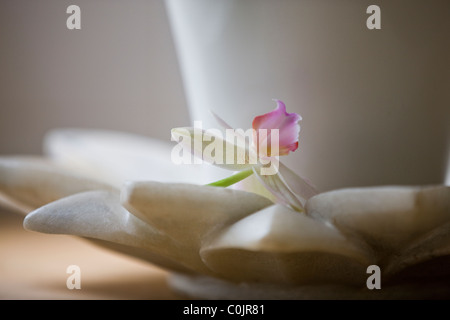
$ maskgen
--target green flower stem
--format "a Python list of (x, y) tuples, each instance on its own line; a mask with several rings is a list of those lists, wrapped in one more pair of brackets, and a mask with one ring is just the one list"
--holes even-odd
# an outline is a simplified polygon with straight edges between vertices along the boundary
[(252, 174), (253, 174), (253, 170), (249, 168), (249, 170), (242, 171), (235, 174), (231, 176), (215, 182), (208, 184), (208, 186), (225, 187), (227, 187), (236, 183), (248, 177)]

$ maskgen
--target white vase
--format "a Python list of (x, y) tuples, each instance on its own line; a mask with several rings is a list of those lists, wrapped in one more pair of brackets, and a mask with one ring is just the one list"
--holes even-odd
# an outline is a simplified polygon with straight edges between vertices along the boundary
[(268, 112), (276, 106), (272, 98), (283, 99), (289, 112), (298, 112), (303, 118), (298, 151), (282, 160), (295, 171), (308, 178), (322, 191), (343, 187), (392, 184), (431, 184), (444, 182), (449, 151), (450, 123), (450, 1), (429, 2), (404, 0), (385, 2), (381, 5), (381, 30), (369, 30), (366, 25), (368, 1), (248, 0), (167, 0), (166, 5), (175, 41), (192, 120), (203, 120), (205, 127), (217, 127), (209, 115), (209, 110), (213, 110), (233, 126), (248, 129), (254, 116)]

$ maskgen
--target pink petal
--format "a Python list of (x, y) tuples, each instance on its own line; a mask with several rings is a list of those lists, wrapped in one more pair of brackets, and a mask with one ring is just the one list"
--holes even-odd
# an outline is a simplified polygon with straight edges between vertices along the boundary
[(267, 129), (267, 139), (268, 155), (271, 151), (270, 130), (273, 129), (279, 129), (279, 150), (278, 154), (269, 154), (273, 156), (280, 155), (286, 155), (291, 151), (295, 151), (298, 147), (298, 138), (300, 130), (300, 127), (298, 123), (302, 118), (296, 113), (287, 113), (285, 105), (281, 100), (273, 100), (277, 102), (277, 108), (271, 112), (255, 117), (253, 121), (253, 127), (256, 131), (256, 135), (254, 138), (254, 142), (256, 146), (260, 146), (264, 141), (260, 141), (259, 134), (259, 129)]

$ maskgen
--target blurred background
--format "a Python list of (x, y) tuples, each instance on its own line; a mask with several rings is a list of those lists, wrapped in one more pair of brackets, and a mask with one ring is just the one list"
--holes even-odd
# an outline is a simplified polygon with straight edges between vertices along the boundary
[[(131, 1), (107, 0), (83, 0), (71, 1), (49, 0), (30, 1), (26, 0), (1, 0), (0, 8), (0, 154), (25, 154), (41, 153), (44, 133), (52, 128), (71, 127), (110, 129), (139, 133), (170, 141), (170, 128), (187, 125), (189, 121), (177, 60), (163, 0), (135, 0)], [(70, 30), (66, 29), (67, 7), (76, 3), (81, 9), (81, 30)]]

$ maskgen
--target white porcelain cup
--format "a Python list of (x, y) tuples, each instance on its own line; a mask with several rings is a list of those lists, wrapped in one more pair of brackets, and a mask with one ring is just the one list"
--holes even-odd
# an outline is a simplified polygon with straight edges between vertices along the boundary
[[(450, 122), (450, 1), (397, 0), (393, 1), (281, 0), (167, 0), (166, 5), (175, 41), (192, 120), (204, 120), (204, 126), (217, 127), (208, 114), (211, 109), (233, 126), (248, 129), (254, 116), (271, 111), (275, 106), (273, 98), (282, 99), (286, 104), (288, 112), (297, 112), (303, 117), (298, 151), (281, 160), (295, 171), (308, 178), (322, 191), (343, 187), (354, 186), (398, 184), (427, 184), (444, 183), (449, 152)], [(370, 15), (365, 11), (375, 1), (380, 4), (381, 29), (368, 30), (366, 23)]]

